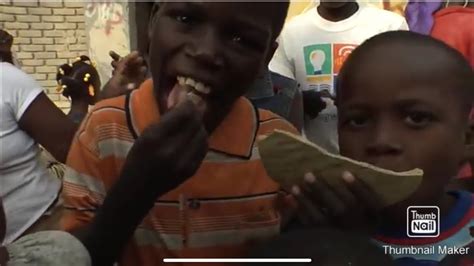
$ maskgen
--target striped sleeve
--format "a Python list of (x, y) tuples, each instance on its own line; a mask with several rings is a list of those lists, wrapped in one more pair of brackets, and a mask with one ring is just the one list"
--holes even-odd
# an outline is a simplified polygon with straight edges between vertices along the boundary
[(101, 179), (101, 161), (95, 151), (94, 142), (96, 138), (91, 122), (94, 118), (92, 112), (85, 120), (85, 122), (79, 130), (74, 139), (69, 152), (67, 160), (67, 168), (64, 177), (62, 194), (64, 201), (65, 212), (61, 220), (61, 227), (67, 231), (83, 226), (91, 221), (97, 209), (101, 204), (104, 198), (106, 193), (104, 185)]
[(285, 131), (300, 135), (300, 134), (296, 128), (289, 122), (283, 118), (269, 111), (261, 109), (259, 109), (259, 130), (258, 134), (261, 135), (268, 135), (272, 133), (276, 129)]
[(121, 164), (123, 160), (117, 160), (117, 153), (120, 149), (116, 149), (115, 145), (111, 148), (109, 143), (114, 140), (113, 136), (118, 132), (122, 131), (122, 126), (125, 121), (124, 110), (119, 108), (106, 106), (90, 112), (77, 132), (70, 149), (67, 160), (68, 167), (64, 176), (63, 189), (62, 195), (64, 200), (65, 213), (61, 220), (61, 227), (65, 230), (71, 230), (82, 226), (90, 222), (94, 216), (96, 211), (101, 205), (106, 195), (107, 187), (110, 187), (115, 181), (121, 168)]

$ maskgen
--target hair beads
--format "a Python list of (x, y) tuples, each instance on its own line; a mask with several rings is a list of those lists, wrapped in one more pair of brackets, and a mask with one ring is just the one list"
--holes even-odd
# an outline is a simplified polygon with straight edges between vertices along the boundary
[(96, 94), (95, 89), (101, 86), (98, 73), (93, 62), (86, 56), (81, 56), (76, 58), (72, 64), (67, 64), (61, 65), (58, 69), (57, 77), (56, 77), (58, 84), (57, 91), (62, 93), (65, 97), (75, 99), (84, 98), (89, 98), (89, 101), (95, 101), (92, 99)]

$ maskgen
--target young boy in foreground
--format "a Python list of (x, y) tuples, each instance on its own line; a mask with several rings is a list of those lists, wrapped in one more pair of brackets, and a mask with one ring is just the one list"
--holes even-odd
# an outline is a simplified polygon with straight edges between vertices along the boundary
[[(116, 199), (117, 206), (129, 205), (129, 211), (116, 219), (125, 219), (132, 213), (142, 212), (145, 217), (137, 229), (131, 228), (132, 239), (124, 251), (120, 265), (158, 265), (166, 258), (195, 257), (238, 257), (244, 255), (250, 240), (266, 238), (278, 234), (280, 229), (280, 218), (276, 206), (279, 188), (266, 174), (255, 146), (256, 137), (278, 129), (297, 132), (289, 123), (266, 111), (258, 111), (241, 95), (265, 68), (277, 46), (275, 40), (283, 26), (289, 3), (284, 1), (272, 3), (161, 2), (152, 19), (150, 63), (152, 78), (128, 95), (100, 102), (84, 121), (75, 138), (68, 157), (69, 170), (64, 179), (65, 212), (62, 219), (62, 228), (69, 230), (76, 230), (88, 224), (99, 208), (112, 185), (126, 176), (135, 176), (138, 183), (130, 183), (129, 192), (149, 195), (148, 201), (140, 205), (132, 204), (129, 198)], [(166, 128), (160, 125), (165, 118), (168, 122)], [(162, 192), (167, 192), (164, 196), (156, 198)]]
[[(474, 250), (463, 248), (472, 244), (473, 238), (469, 229), (474, 225), (474, 207), (472, 194), (465, 192), (446, 192), (445, 188), (451, 178), (455, 176), (463, 155), (465, 137), (468, 127), (468, 117), (472, 102), (472, 90), (474, 86), (474, 77), (471, 67), (458, 52), (439, 41), (416, 33), (395, 31), (381, 34), (368, 40), (352, 53), (343, 67), (337, 89), (337, 103), (339, 114), (339, 139), (341, 155), (395, 171), (405, 171), (417, 168), (424, 170), (424, 178), (418, 190), (404, 201), (385, 208), (379, 208), (375, 194), (350, 173), (343, 173), (343, 180), (349, 185), (331, 189), (323, 180), (309, 173), (305, 177), (307, 184), (292, 189), (301, 205), (308, 223), (339, 225), (349, 230), (374, 229), (370, 234), (381, 247), (396, 260), (398, 265), (438, 265), (448, 255), (460, 255), (457, 265), (472, 265)], [(437, 206), (440, 210), (440, 236), (431, 238), (407, 238), (407, 206)], [(413, 252), (401, 249), (412, 247), (423, 248), (435, 247), (431, 250)]]

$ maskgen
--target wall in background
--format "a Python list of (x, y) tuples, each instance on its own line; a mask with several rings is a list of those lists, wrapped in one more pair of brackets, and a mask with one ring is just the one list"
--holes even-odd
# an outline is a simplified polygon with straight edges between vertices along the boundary
[(124, 1), (120, 2), (116, 1), (105, 1), (101, 2), (93, 2), (85, 3), (85, 24), (90, 56), (96, 63), (101, 79), (103, 85), (110, 79), (112, 71), (111, 63), (111, 59), (108, 51), (112, 50), (123, 56), (127, 55), (130, 51), (129, 11), (129, 3)]
[(69, 1), (29, 0), (1, 0), (0, 5), (0, 27), (14, 36), (13, 50), (18, 58), (23, 70), (32, 75), (43, 87), (50, 98), (66, 112), (69, 107), (69, 101), (56, 91), (57, 84), (55, 79), (58, 66), (72, 61), (79, 55), (88, 54), (87, 42), (85, 33), (84, 4), (80, 2)]

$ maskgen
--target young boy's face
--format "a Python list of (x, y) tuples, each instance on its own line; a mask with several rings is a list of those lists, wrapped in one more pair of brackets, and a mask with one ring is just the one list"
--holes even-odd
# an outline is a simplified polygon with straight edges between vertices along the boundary
[(464, 137), (467, 120), (458, 89), (453, 87), (453, 74), (439, 71), (439, 66), (426, 65), (420, 60), (415, 64), (407, 64), (406, 58), (399, 59), (395, 56), (391, 58), (375, 53), (372, 57), (352, 71), (344, 82), (338, 96), (340, 151), (342, 155), (394, 171), (405, 171), (417, 168), (424, 169), (424, 180), (419, 189), (407, 202), (419, 204), (433, 202), (439, 198), (448, 180), (456, 174), (462, 158), (464, 149)]
[(210, 89), (209, 94), (200, 94), (207, 105), (212, 107), (231, 104), (234, 100), (245, 93), (245, 91), (263, 69), (271, 58), (276, 47), (273, 36), (272, 4), (231, 2), (190, 1), (186, 2), (166, 2), (161, 4), (153, 19), (151, 33), (152, 34), (150, 60), (152, 77), (155, 82), (155, 88), (162, 111), (166, 111), (167, 101), (178, 77), (190, 78), (194, 81), (202, 84)]

